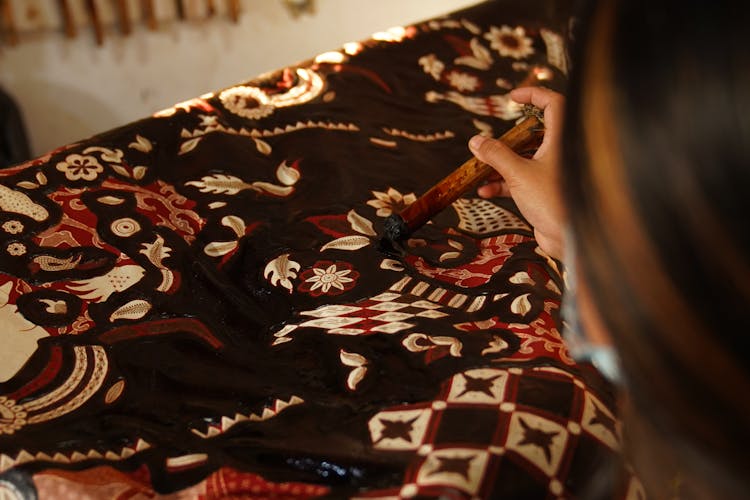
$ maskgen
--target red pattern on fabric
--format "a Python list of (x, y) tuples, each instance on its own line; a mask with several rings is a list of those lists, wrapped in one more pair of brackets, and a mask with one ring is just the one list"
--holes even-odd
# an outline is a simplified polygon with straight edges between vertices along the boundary
[(270, 482), (255, 474), (241, 472), (230, 468), (222, 468), (208, 477), (205, 481), (206, 494), (198, 495), (199, 500), (243, 499), (247, 500), (276, 499), (300, 500), (318, 497), (328, 493), (330, 489), (324, 486), (294, 482), (282, 483)]
[(422, 258), (414, 255), (406, 255), (406, 261), (427, 278), (433, 278), (452, 285), (464, 288), (474, 288), (487, 284), (494, 274), (498, 272), (507, 259), (512, 255), (511, 248), (520, 243), (533, 240), (532, 238), (516, 234), (504, 235), (477, 240), (480, 251), (473, 261), (458, 268), (444, 268), (432, 266)]

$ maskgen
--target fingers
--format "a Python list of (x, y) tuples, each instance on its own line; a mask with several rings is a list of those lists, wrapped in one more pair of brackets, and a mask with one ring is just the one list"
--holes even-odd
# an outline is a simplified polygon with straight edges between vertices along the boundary
[(482, 198), (502, 197), (506, 197), (510, 196), (510, 191), (507, 186), (505, 182), (498, 181), (496, 182), (491, 182), (479, 187), (477, 191), (478, 196)]
[(536, 157), (543, 156), (550, 148), (557, 148), (561, 139), (564, 112), (565, 100), (564, 96), (558, 93), (543, 87), (522, 87), (512, 90), (510, 93), (511, 98), (515, 101), (522, 104), (531, 104), (543, 110), (544, 114), (545, 135)]
[(492, 166), (508, 183), (512, 183), (516, 176), (516, 172), (525, 165), (528, 161), (517, 154), (510, 148), (499, 140), (488, 138), (480, 135), (476, 135), (469, 140), (469, 147), (472, 152), (479, 160)]

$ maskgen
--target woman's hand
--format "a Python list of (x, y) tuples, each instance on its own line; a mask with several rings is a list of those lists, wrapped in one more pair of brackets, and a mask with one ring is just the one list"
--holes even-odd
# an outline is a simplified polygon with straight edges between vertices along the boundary
[(511, 196), (524, 216), (533, 227), (537, 242), (541, 249), (554, 258), (561, 259), (563, 251), (563, 208), (558, 184), (562, 126), (564, 107), (564, 97), (560, 94), (541, 87), (524, 87), (511, 91), (511, 98), (518, 103), (534, 105), (544, 111), (545, 133), (542, 144), (531, 159), (522, 158), (500, 141), (476, 135), (469, 142), (469, 148), (478, 159), (492, 166), (499, 174), (477, 190), (479, 196), (485, 198), (496, 196)]

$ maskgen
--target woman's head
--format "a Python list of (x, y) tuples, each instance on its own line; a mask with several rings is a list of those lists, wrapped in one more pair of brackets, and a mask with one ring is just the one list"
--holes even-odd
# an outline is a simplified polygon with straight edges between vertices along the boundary
[(591, 3), (579, 37), (569, 95), (565, 130), (563, 192), (578, 253), (577, 268), (597, 315), (587, 321), (601, 321), (618, 349), (628, 385), (629, 402), (638, 421), (626, 421), (633, 432), (633, 453), (648, 484), (659, 487), (649, 474), (666, 481), (677, 471), (685, 482), (719, 491), (715, 480), (727, 486), (750, 465), (745, 449), (750, 443), (750, 362), (750, 343), (745, 338), (750, 332), (750, 197), (745, 191), (750, 183), (750, 7), (738, 2), (606, 0)]

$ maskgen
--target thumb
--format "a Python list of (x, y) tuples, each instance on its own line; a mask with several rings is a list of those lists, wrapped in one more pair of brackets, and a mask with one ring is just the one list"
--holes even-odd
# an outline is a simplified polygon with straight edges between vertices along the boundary
[(517, 177), (517, 173), (522, 170), (525, 164), (529, 161), (520, 156), (504, 143), (498, 140), (485, 137), (480, 135), (476, 135), (469, 140), (469, 148), (477, 159), (492, 166), (507, 182), (513, 182), (513, 179)]

